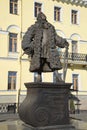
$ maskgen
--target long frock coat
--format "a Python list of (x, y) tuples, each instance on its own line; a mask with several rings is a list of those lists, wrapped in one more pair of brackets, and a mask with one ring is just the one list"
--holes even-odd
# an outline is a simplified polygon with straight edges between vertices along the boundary
[[(30, 26), (32, 27), (29, 27), (27, 31), (23, 37), (22, 44), (22, 48), (25, 52), (27, 54), (31, 56), (30, 72), (37, 72), (41, 70), (41, 45), (43, 37), (43, 29), (38, 22), (38, 21), (33, 25)], [(48, 27), (47, 26), (48, 32), (48, 37), (47, 35), (48, 39), (47, 48), (48, 52), (48, 56), (46, 60), (50, 65), (50, 69), (47, 70), (47, 69), (43, 71), (48, 72), (49, 70), (52, 71), (62, 69), (62, 67), (59, 56), (58, 52), (56, 48), (57, 46), (61, 48), (63, 48), (68, 45), (67, 41), (63, 38), (57, 35), (55, 30), (54, 26), (50, 24), (50, 23), (46, 21), (48, 23), (46, 23)]]

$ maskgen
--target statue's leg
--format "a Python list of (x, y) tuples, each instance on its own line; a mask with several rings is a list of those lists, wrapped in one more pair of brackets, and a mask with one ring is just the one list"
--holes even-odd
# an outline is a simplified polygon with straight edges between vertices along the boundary
[(56, 76), (56, 82), (64, 82), (61, 77), (61, 76), (58, 72), (58, 70), (55, 70), (54, 72)]
[(39, 72), (37, 73), (36, 82), (42, 82), (42, 79), (41, 72)]

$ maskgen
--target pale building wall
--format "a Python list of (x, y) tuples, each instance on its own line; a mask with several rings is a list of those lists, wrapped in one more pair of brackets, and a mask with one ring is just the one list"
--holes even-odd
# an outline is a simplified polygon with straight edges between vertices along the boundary
[(19, 3), (18, 6), (18, 15), (10, 14), (9, 11), (10, 13), (9, 7), (10, 3), (9, 5), (9, 0), (1, 0), (0, 3), (0, 8), (2, 11), (2, 16), (0, 18), (0, 25), (2, 29), (3, 30), (7, 31), (6, 30), (9, 25), (21, 25), (21, 1), (19, 0), (18, 3)]
[(4, 57), (7, 56), (8, 52), (8, 33), (6, 33), (2, 34), (4, 33), (0, 33), (0, 46), (1, 50), (0, 53), (0, 57)]
[[(24, 85), (25, 82), (33, 82), (34, 80), (34, 74), (29, 72), (29, 70), (30, 64), (26, 55), (22, 56), (22, 59), (20, 63), (20, 56), (21, 56), (23, 52), (21, 49), (21, 43), (22, 37), (26, 31), (28, 27), (35, 23), (36, 19), (34, 16), (34, 2), (37, 2), (42, 3), (42, 10), (46, 15), (49, 22), (54, 25), (56, 30), (59, 35), (67, 39), (70, 45), (69, 46), (69, 52), (72, 52), (72, 40), (77, 40), (78, 42), (78, 53), (81, 53), (86, 54), (87, 50), (87, 33), (86, 29), (87, 25), (86, 20), (87, 22), (87, 12), (86, 14), (87, 8), (79, 5), (77, 6), (73, 4), (69, 4), (59, 1), (59, 2), (55, 0), (56, 1), (50, 0), (18, 0), (18, 15), (14, 15), (9, 13), (9, 1), (7, 0), (1, 0), (0, 3), (0, 8), (2, 11), (2, 13), (0, 19), (0, 72), (1, 70), (0, 77), (1, 81), (0, 82), (0, 95), (4, 96), (5, 95), (10, 96), (10, 95), (14, 96), (12, 99), (12, 101), (16, 100), (16, 95), (18, 94), (18, 90), (21, 89), (21, 95), (23, 95), (23, 97), (26, 93), (26, 89)], [(82, 66), (76, 68), (76, 65), (74, 65), (67, 70), (66, 82), (72, 82), (72, 73), (79, 74), (79, 95), (84, 96), (82, 95), (87, 95), (87, 86), (86, 88), (87, 80), (86, 81), (87, 73), (87, 68), (81, 67)], [(17, 71), (17, 86), (15, 91), (7, 91), (8, 79), (8, 71)], [(8, 52), (9, 44), (9, 32), (16, 33), (18, 33), (18, 38), (17, 53), (10, 53)], [(79, 23), (80, 24), (76, 25), (71, 24), (71, 18), (70, 14), (72, 9), (79, 11), (79, 15), (78, 20), (79, 18)], [(57, 6), (62, 8), (62, 15), (61, 22), (55, 22), (54, 19), (54, 6)], [(43, 73), (42, 76), (42, 81), (45, 82), (53, 82), (53, 73)], [(62, 73), (64, 71), (62, 70), (58, 72)], [(85, 99), (83, 98), (81, 97), (81, 99)], [(4, 98), (2, 98), (3, 100), (4, 102)]]

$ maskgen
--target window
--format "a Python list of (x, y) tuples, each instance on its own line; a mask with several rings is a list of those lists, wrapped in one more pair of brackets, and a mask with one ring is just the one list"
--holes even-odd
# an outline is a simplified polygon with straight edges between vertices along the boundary
[(8, 90), (15, 90), (16, 88), (16, 73), (18, 72), (13, 71), (9, 71), (8, 74)]
[(72, 41), (72, 60), (76, 60), (77, 58), (78, 48), (77, 41)]
[(72, 51), (73, 53), (77, 53), (78, 50), (77, 45), (77, 41), (73, 40), (72, 41)]
[(10, 13), (13, 14), (17, 14), (18, 12), (18, 0), (10, 0)]
[(61, 8), (59, 7), (54, 7), (54, 20), (57, 21), (61, 21)]
[(17, 34), (11, 33), (9, 35), (9, 52), (17, 52)]
[(40, 3), (35, 2), (34, 5), (34, 16), (37, 17), (38, 13), (41, 12), (42, 8), (42, 4)]
[(71, 13), (71, 23), (74, 24), (78, 24), (78, 11), (74, 10), (72, 10)]
[(78, 48), (77, 41), (72, 41), (72, 53), (78, 53)]
[(78, 74), (73, 74), (72, 76), (73, 84), (73, 88), (74, 90), (78, 90)]

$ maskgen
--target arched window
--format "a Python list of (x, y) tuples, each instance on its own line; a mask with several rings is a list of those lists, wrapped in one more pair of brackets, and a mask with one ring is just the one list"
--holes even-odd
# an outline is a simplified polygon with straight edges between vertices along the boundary
[(72, 53), (78, 53), (78, 41), (72, 40)]

